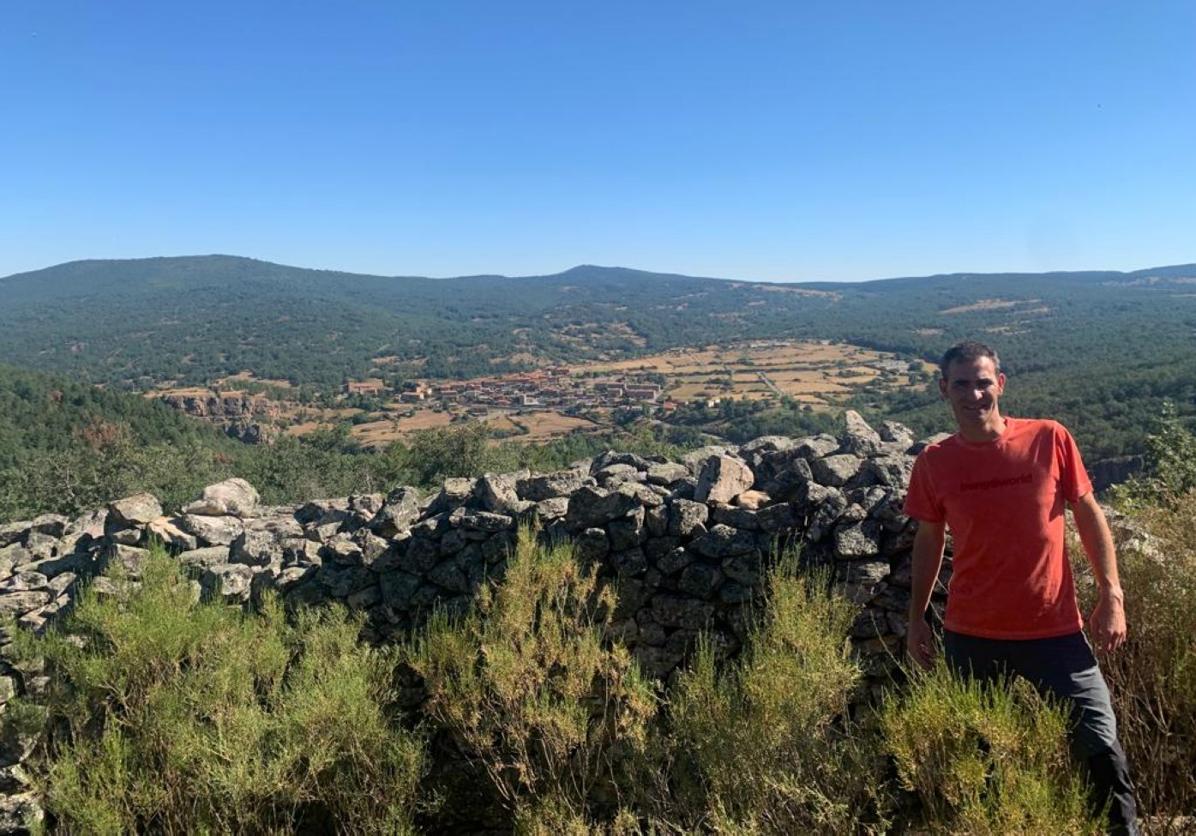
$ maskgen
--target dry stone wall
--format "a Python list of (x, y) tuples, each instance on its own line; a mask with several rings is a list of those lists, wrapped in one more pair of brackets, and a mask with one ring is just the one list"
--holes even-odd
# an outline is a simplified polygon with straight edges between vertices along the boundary
[[(103, 572), (118, 563), (135, 579), (153, 541), (164, 543), (205, 594), (248, 606), (270, 589), (291, 604), (337, 601), (366, 613), (365, 639), (378, 642), (402, 636), (437, 607), (465, 609), (486, 579), (500, 577), (520, 526), (533, 524), (543, 539), (573, 541), (579, 556), (620, 589), (614, 632), (633, 651), (647, 674), (666, 679), (682, 664), (702, 630), (730, 654), (741, 646), (768, 561), (782, 548), (798, 547), (803, 563), (827, 566), (835, 583), (859, 608), (851, 639), (875, 686), (894, 670), (901, 652), (910, 584), (910, 552), (915, 524), (900, 511), (913, 459), (922, 446), (903, 425), (886, 421), (876, 430), (850, 411), (840, 436), (763, 437), (738, 447), (704, 447), (675, 463), (611, 451), (558, 472), (489, 474), (476, 479), (447, 479), (440, 490), (422, 499), (413, 488), (278, 507), (262, 506), (254, 487), (237, 478), (212, 486), (178, 513), (167, 514), (150, 494), (127, 497), (75, 520), (53, 515), (0, 527), (0, 614), (14, 617), (21, 629), (41, 630), (70, 608), (81, 583), (88, 581), (102, 593), (112, 581)], [(26, 746), (10, 743), (0, 754), (0, 783), (10, 795), (0, 811), (0, 829), (28, 799), (16, 777)], [(45, 688), (45, 681), (0, 662), (0, 699)], [(936, 595), (940, 601), (952, 566), (947, 559)]]

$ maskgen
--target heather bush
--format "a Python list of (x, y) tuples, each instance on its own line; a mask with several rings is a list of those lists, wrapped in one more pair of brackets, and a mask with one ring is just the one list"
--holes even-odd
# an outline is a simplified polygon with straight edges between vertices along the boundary
[(248, 615), (215, 601), (199, 601), (198, 587), (181, 575), (175, 563), (159, 552), (146, 561), (139, 584), (117, 577), (106, 595), (86, 590), (66, 623), (42, 637), (19, 633), (16, 643), (19, 664), (44, 660), (50, 688), (39, 706), (18, 707), (28, 733), (31, 712), (42, 716), (43, 741), (33, 761), (51, 825), (64, 832), (109, 833), (286, 832), (302, 826), (324, 827), (347, 833), (408, 832), (417, 806), (416, 789), (425, 764), (421, 739), (392, 722), (387, 705), (392, 658), (358, 643), (359, 620), (338, 609), (308, 610), (289, 623), (279, 604), (267, 598), (259, 614)]
[(538, 546), (533, 533), (523, 531), (501, 582), (483, 587), (473, 608), (460, 618), (437, 613), (408, 648), (405, 661), (424, 681), (428, 694), (423, 710), (433, 725), (449, 730), (470, 761), (487, 776), (493, 794), (523, 832), (609, 827), (616, 823), (624, 767), (642, 762), (657, 700), (624, 646), (603, 641), (615, 602), (613, 590), (599, 586), (594, 570), (583, 568), (568, 545)]
[(1086, 786), (1071, 763), (1067, 737), (1067, 716), (1063, 708), (1046, 703), (1025, 681), (990, 685), (953, 676), (941, 662), (933, 671), (917, 677), (906, 693), (891, 693), (880, 714), (887, 752), (894, 758), (901, 786), (915, 793), (922, 809), (914, 829), (967, 834), (1040, 833), (1078, 834), (1101, 833), (1104, 828), (1087, 813)]
[(885, 804), (876, 778), (883, 770), (874, 733), (848, 719), (848, 701), (862, 674), (850, 655), (847, 635), (855, 610), (847, 600), (830, 592), (824, 578), (796, 576), (783, 564), (770, 572), (763, 616), (750, 633), (738, 658), (721, 664), (713, 644), (703, 641), (691, 666), (683, 672), (669, 696), (668, 721), (674, 776), (663, 817), (686, 830), (696, 829), (747, 833), (840, 832), (881, 827)]
[[(1168, 505), (1138, 510), (1131, 520), (1144, 536), (1122, 538), (1118, 551), (1121, 579), (1125, 594), (1128, 631), (1127, 644), (1114, 654), (1102, 654), (1100, 662), (1110, 687), (1119, 724), (1119, 734), (1131, 766), (1141, 811), (1153, 819), (1159, 829), (1180, 832), (1193, 826), (1191, 817), (1196, 813), (1196, 527), (1196, 491), (1174, 497)], [(1087, 613), (1093, 604), (1093, 589), (1082, 586), (1082, 607)]]

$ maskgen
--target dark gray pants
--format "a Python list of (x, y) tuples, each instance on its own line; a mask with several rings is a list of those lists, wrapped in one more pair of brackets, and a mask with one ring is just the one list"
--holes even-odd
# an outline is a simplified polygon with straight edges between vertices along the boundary
[(1071, 748), (1079, 763), (1086, 768), (1093, 789), (1092, 802), (1095, 809), (1108, 807), (1111, 833), (1137, 834), (1136, 806), (1125, 754), (1118, 740), (1116, 723), (1108, 689), (1091, 649), (1082, 632), (1047, 639), (1013, 640), (987, 639), (944, 631), (945, 660), (952, 672), (989, 682), (1018, 675), (1032, 683), (1040, 693), (1052, 695), (1071, 707)]

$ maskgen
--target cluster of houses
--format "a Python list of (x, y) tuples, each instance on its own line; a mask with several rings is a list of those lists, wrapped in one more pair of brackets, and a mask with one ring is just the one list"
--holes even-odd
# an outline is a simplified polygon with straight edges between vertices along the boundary
[[(552, 409), (560, 411), (618, 407), (645, 404), (660, 404), (666, 409), (673, 405), (667, 401), (661, 402), (662, 390), (659, 385), (634, 376), (594, 378), (576, 378), (567, 367), (555, 366), (532, 371), (492, 377), (432, 383), (422, 381), (406, 383), (396, 397), (400, 403), (448, 409), (461, 408), (470, 413), (484, 414), (493, 409)], [(345, 394), (386, 395), (386, 389), (381, 380), (352, 381), (345, 385)]]

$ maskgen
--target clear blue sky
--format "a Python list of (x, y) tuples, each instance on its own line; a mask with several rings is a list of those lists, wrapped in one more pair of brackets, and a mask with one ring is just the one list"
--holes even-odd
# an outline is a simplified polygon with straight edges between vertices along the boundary
[(545, 273), (588, 262), (717, 276), (781, 280), (856, 279), (938, 272), (1142, 267), (1196, 259), (1196, 2), (1005, 0), (998, 2), (534, 2), (163, 2), (7, 0), (0, 7), (0, 275), (74, 259), (223, 252), (301, 265), (390, 274)]

